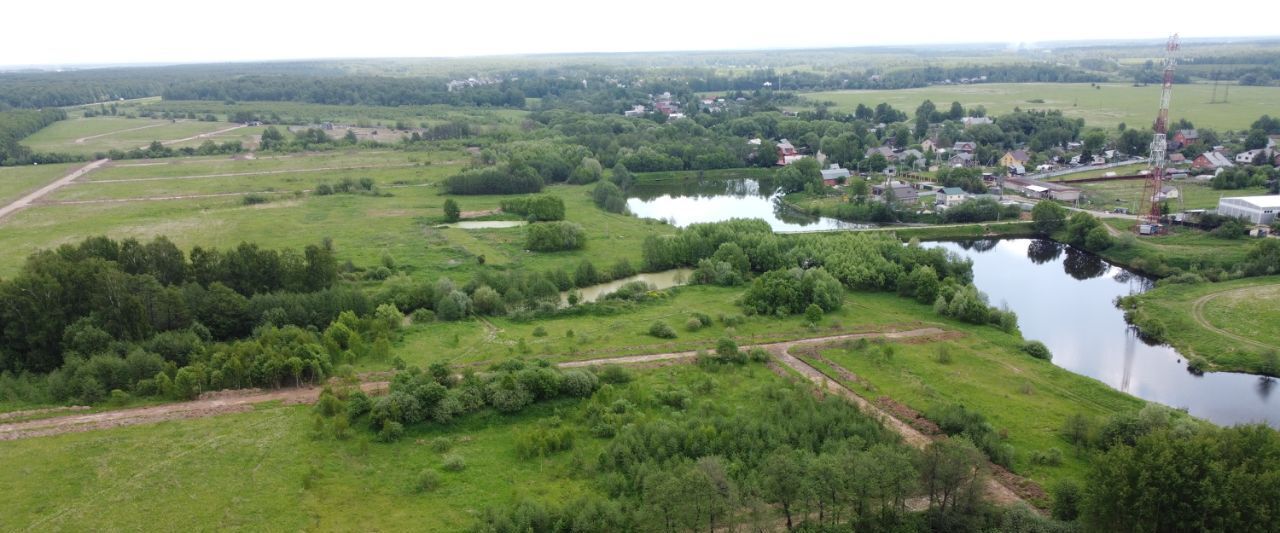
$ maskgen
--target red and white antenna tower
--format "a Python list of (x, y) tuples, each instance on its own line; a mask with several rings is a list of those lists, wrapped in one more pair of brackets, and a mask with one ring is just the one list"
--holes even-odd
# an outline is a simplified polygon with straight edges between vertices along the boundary
[(1167, 149), (1168, 117), (1176, 64), (1176, 54), (1180, 49), (1179, 36), (1175, 34), (1167, 40), (1162, 89), (1159, 112), (1154, 124), (1154, 137), (1151, 145), (1150, 170), (1139, 205), (1137, 213), (1138, 221), (1138, 231), (1142, 234), (1144, 224), (1150, 233), (1162, 233), (1164, 227), (1160, 225), (1161, 213), (1160, 206), (1155, 197), (1161, 192), (1166, 173), (1167, 159), (1166, 155)]

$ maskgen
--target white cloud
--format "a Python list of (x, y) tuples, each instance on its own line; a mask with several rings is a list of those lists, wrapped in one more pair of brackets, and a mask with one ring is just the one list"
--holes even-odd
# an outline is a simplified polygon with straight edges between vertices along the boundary
[(120, 0), (86, 6), (82, 0), (20, 0), (5, 8), (6, 30), (0, 33), (0, 65), (218, 61), (335, 57), (417, 57), (539, 53), (791, 48), (980, 42), (1021, 42), (1086, 39), (1161, 38), (1178, 29), (1194, 30), (1196, 36), (1249, 36), (1275, 33), (1267, 17), (1187, 17), (1198, 5), (1167, 2), (1157, 11), (1148, 4), (1096, 0), (1054, 3), (1001, 0), (882, 2), (819, 0), (797, 3), (756, 0), (721, 2), (620, 2), (575, 0), (521, 1), (477, 0), (470, 1), (394, 0), (331, 3), (259, 0), (227, 0), (216, 2), (179, 2), (155, 0)]

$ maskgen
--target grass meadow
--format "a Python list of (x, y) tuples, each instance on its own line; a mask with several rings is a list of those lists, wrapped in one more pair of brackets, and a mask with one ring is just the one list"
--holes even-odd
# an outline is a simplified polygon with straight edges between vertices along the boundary
[[(1008, 113), (1016, 107), (1024, 109), (1058, 109), (1070, 118), (1084, 118), (1087, 127), (1115, 128), (1121, 122), (1130, 127), (1145, 128), (1154, 121), (1160, 98), (1160, 86), (1156, 84), (1136, 88), (1129, 84), (1099, 84), (1100, 89), (1088, 84), (1029, 83), (1025, 84), (986, 84), (939, 86), (899, 90), (864, 90), (803, 93), (805, 97), (816, 102), (829, 101), (836, 103), (835, 110), (851, 113), (859, 103), (872, 107), (886, 102), (910, 115), (926, 99), (933, 101), (941, 109), (947, 109), (951, 102), (958, 101), (967, 109), (982, 105), (993, 115)], [(1280, 102), (1280, 87), (1231, 86), (1229, 103), (1210, 104), (1214, 86), (1206, 84), (1175, 85), (1170, 111), (1171, 120), (1187, 119), (1197, 126), (1223, 130), (1244, 130), (1262, 114), (1276, 114), (1276, 102)], [(1218, 87), (1218, 99), (1222, 98), (1223, 87)]]
[[(1206, 359), (1215, 369), (1257, 371), (1264, 371), (1266, 348), (1254, 344), (1248, 344), (1210, 328), (1206, 325), (1263, 345), (1270, 346), (1272, 351), (1280, 350), (1280, 338), (1275, 333), (1280, 330), (1280, 308), (1275, 304), (1280, 297), (1280, 276), (1268, 276), (1215, 283), (1175, 284), (1158, 287), (1137, 297), (1138, 304), (1136, 312), (1142, 321), (1158, 322), (1163, 331), (1162, 338), (1183, 353), (1195, 355)], [(1278, 372), (1280, 368), (1272, 368), (1269, 372)]]
[[(0, 443), (0, 455), (8, 466), (0, 470), (0, 489), (8, 496), (0, 505), (0, 530), (27, 528), (45, 531), (122, 530), (154, 529), (159, 519), (167, 530), (397, 530), (409, 524), (418, 531), (466, 531), (486, 508), (525, 499), (562, 503), (598, 489), (580, 473), (609, 441), (591, 437), (582, 415), (586, 401), (558, 400), (532, 406), (513, 416), (485, 410), (445, 425), (425, 424), (409, 428), (405, 437), (392, 444), (371, 442), (372, 433), (360, 427), (348, 441), (314, 434), (310, 407), (263, 404), (250, 412)], [(635, 380), (614, 392), (637, 406), (639, 419), (678, 419), (692, 415), (652, 401), (652, 390), (668, 387), (701, 388), (697, 400), (725, 412), (750, 409), (760, 400), (759, 389), (780, 386), (784, 380), (758, 364), (710, 373), (690, 364), (635, 371)], [(519, 459), (512, 434), (554, 417), (574, 429), (573, 449), (539, 459)], [(415, 488), (424, 469), (439, 472), (440, 487), (424, 494)], [(444, 454), (462, 456), (467, 468), (459, 473), (441, 470)], [(450, 443), (447, 452), (437, 451), (432, 443), (438, 439)]]
[[(225, 129), (235, 125), (224, 122), (203, 122), (191, 120), (174, 121), (157, 119), (110, 117), (94, 117), (90, 118), (73, 118), (57, 122), (24, 139), (22, 143), (37, 152), (64, 153), (90, 155), (112, 149), (127, 150), (144, 146), (157, 140), (162, 142), (186, 138)], [(186, 143), (198, 145), (206, 139), (199, 139)]]

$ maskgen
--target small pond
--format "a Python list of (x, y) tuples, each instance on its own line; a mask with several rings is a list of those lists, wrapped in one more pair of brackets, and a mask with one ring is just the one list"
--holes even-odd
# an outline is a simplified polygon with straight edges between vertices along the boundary
[(762, 187), (760, 181), (749, 179), (686, 181), (671, 183), (634, 185), (628, 193), (627, 205), (631, 212), (639, 217), (665, 220), (680, 228), (695, 223), (714, 222), (737, 218), (752, 218), (766, 220), (776, 233), (789, 233), (864, 228), (869, 226), (825, 217), (814, 217), (788, 207), (781, 200), (781, 194), (770, 188)]
[[(635, 281), (642, 281), (660, 290), (686, 284), (694, 269), (682, 268), (650, 273), (644, 273), (604, 283), (577, 289), (581, 298), (580, 302), (593, 302), (605, 295), (614, 292), (626, 284)], [(561, 305), (568, 305), (568, 292), (562, 292), (561, 297)]]
[(526, 225), (527, 221), (517, 220), (497, 220), (493, 221), (462, 221), (440, 225), (440, 227), (463, 229), (492, 229), (517, 227)]

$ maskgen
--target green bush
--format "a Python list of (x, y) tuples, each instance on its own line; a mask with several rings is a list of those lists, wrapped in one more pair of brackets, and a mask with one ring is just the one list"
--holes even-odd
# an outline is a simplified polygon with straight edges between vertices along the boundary
[(441, 482), (439, 474), (433, 470), (428, 469), (420, 472), (416, 480), (414, 488), (416, 492), (421, 493), (431, 492), (438, 488)]
[(526, 240), (525, 247), (530, 250), (542, 252), (576, 250), (584, 247), (586, 242), (585, 231), (578, 223), (560, 221), (530, 224), (526, 230)]
[(500, 204), (502, 211), (522, 215), (531, 222), (544, 221), (554, 221), (565, 220), (565, 206), (563, 200), (559, 197), (547, 194), (542, 194), (504, 200)]
[(455, 454), (451, 454), (444, 457), (442, 463), (442, 469), (449, 472), (460, 472), (466, 469), (466, 463), (463, 457)]
[(665, 339), (673, 339), (677, 337), (677, 333), (672, 327), (661, 321), (656, 321), (648, 328), (648, 334), (654, 337)]
[(1039, 341), (1032, 340), (1024, 343), (1022, 348), (1024, 352), (1038, 359), (1048, 360), (1052, 360), (1052, 354), (1045, 344)]

